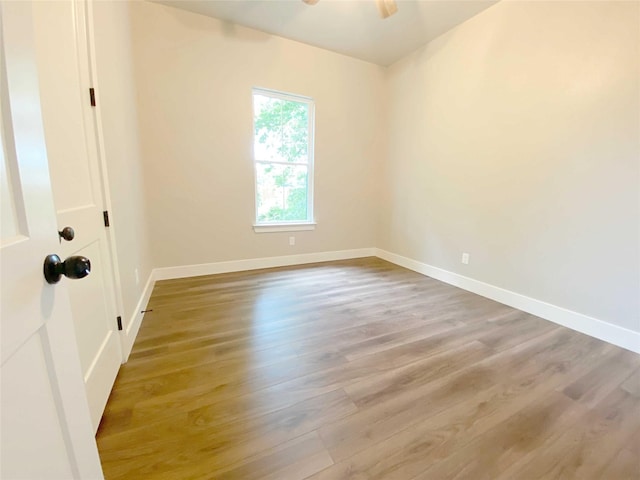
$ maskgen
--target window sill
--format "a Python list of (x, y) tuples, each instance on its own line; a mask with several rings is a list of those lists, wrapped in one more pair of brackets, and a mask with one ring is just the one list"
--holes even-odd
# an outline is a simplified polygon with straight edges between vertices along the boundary
[(254, 224), (253, 228), (256, 233), (268, 233), (283, 232), (302, 231), (306, 231), (315, 230), (316, 224), (315, 222), (302, 222), (300, 223), (294, 223), (272, 224)]

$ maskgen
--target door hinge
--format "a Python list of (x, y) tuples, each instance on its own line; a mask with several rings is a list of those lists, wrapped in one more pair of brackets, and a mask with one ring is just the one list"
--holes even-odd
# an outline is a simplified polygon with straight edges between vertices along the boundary
[(94, 88), (90, 88), (89, 90), (90, 98), (90, 105), (93, 107), (97, 106), (96, 105), (95, 91)]
[(121, 316), (117, 316), (117, 326), (119, 331), (123, 331), (122, 320)]
[(105, 227), (109, 227), (110, 226), (109, 215), (108, 211), (103, 211), (103, 215), (104, 225)]

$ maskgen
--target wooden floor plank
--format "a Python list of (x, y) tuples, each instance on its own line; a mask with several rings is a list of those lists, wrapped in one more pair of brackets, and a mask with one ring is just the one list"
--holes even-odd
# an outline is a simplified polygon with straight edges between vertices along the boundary
[[(587, 337), (576, 338), (573, 343), (566, 343), (572, 333), (562, 330), (528, 341), (517, 351), (502, 352), (474, 362), (470, 365), (460, 364), (461, 370), (434, 379), (430, 382), (407, 390), (400, 390), (397, 395), (383, 402), (375, 402), (375, 394), (367, 387), (368, 407), (340, 421), (321, 428), (320, 433), (334, 459), (341, 460), (393, 435), (413, 424), (417, 418), (423, 418), (434, 415), (483, 392), (497, 385), (511, 385), (516, 379), (527, 378), (524, 395), (534, 387), (537, 380), (541, 381), (552, 376), (554, 371), (568, 368), (563, 364), (559, 367), (554, 361), (558, 352), (557, 345), (563, 345), (566, 351), (563, 356), (577, 355), (574, 364), (578, 364), (580, 358), (592, 351), (592, 340)], [(533, 369), (532, 357), (539, 355), (547, 357), (547, 363), (537, 363), (536, 374), (546, 372), (546, 376), (524, 376)], [(378, 388), (383, 393), (389, 390), (386, 378), (381, 378)], [(353, 392), (361, 387), (356, 385), (345, 389), (353, 396), (359, 406), (359, 398)]]
[(598, 480), (627, 479), (634, 479), (640, 477), (640, 456), (637, 455), (626, 449), (622, 449), (610, 463), (603, 468)]
[(102, 456), (103, 465), (120, 464), (124, 457), (128, 458), (127, 475), (143, 477), (146, 473), (147, 465), (153, 463), (158, 468), (172, 469), (179, 465), (185, 467), (200, 462), (203, 458), (216, 457), (215, 465), (211, 466), (211, 471), (221, 470), (247, 458), (313, 431), (324, 424), (354, 413), (357, 409), (343, 390), (337, 390), (317, 396), (289, 407), (257, 417), (210, 426), (210, 410), (202, 409), (171, 416), (161, 422), (157, 422), (153, 428), (139, 428), (102, 438), (102, 448), (111, 453)]
[(269, 480), (278, 480), (282, 479), (293, 480), (302, 480), (333, 464), (332, 459), (326, 451), (319, 437), (314, 432), (280, 445), (264, 452), (256, 458), (250, 458), (230, 468), (202, 478), (237, 480), (250, 480), (254, 479)]
[(521, 456), (520, 461), (514, 463), (503, 473), (501, 478), (600, 478), (607, 468), (613, 469), (617, 468), (612, 463), (616, 457), (626, 446), (640, 426), (640, 400), (619, 388), (596, 405), (596, 407), (585, 412), (573, 426), (560, 432), (537, 451)]
[[(525, 453), (534, 451), (542, 446), (551, 438), (576, 422), (581, 412), (575, 408), (571, 400), (556, 392), (551, 392), (498, 425), (484, 435), (429, 468), (414, 479), (419, 480), (435, 478), (463, 478), (481, 480), (494, 480)], [(508, 478), (547, 478), (542, 476), (524, 474)]]
[[(544, 401), (552, 392), (552, 388), (569, 383), (574, 374), (582, 372), (591, 367), (576, 363), (568, 370), (555, 369), (551, 358), (549, 364), (545, 369), (540, 363), (528, 362), (516, 378), (506, 379), (504, 384), (497, 384), (487, 390), (479, 392), (433, 416), (427, 416), (381, 442), (375, 444), (321, 472), (313, 479), (369, 478), (407, 479), (426, 471), (433, 465), (447, 460), (480, 436), (484, 442), (488, 431), (520, 412), (525, 411), (533, 404)], [(465, 459), (471, 460), (476, 458), (474, 447), (470, 456), (467, 452), (458, 462), (464, 464)], [(613, 356), (614, 352), (608, 351), (600, 358), (606, 362)], [(446, 476), (441, 477), (427, 475), (426, 478), (450, 478)], [(546, 374), (541, 375), (543, 367)]]
[(373, 257), (158, 282), (128, 363), (120, 371), (97, 435), (106, 480), (137, 479), (386, 479), (511, 478), (640, 479), (640, 356)]

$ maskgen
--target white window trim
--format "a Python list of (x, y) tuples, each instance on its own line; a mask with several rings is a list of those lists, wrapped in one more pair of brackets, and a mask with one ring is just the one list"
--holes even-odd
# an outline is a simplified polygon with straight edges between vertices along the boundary
[[(252, 87), (252, 139), (251, 146), (254, 177), (254, 223), (253, 228), (256, 233), (266, 233), (296, 231), (315, 230), (314, 211), (314, 151), (315, 129), (315, 104), (313, 98), (259, 87)], [(274, 162), (256, 159), (254, 148), (255, 124), (255, 108), (253, 104), (253, 98), (256, 93), (287, 101), (293, 101), (307, 104), (309, 109), (308, 128), (308, 163), (292, 162)], [(307, 169), (307, 207), (308, 217), (306, 221), (286, 222), (258, 222), (258, 209), (257, 180), (256, 163), (285, 163), (291, 165), (305, 165)]]
[(294, 223), (270, 223), (254, 224), (253, 228), (256, 233), (269, 233), (282, 232), (305, 231), (310, 231), (315, 230), (317, 224), (314, 222), (298, 222)]

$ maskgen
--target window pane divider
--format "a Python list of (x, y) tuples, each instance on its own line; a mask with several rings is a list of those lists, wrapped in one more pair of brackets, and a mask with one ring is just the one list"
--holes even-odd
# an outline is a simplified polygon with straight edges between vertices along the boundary
[(308, 166), (309, 164), (310, 163), (304, 162), (292, 162), (280, 161), (260, 160), (255, 160), (256, 163), (267, 164), (289, 165), (302, 166)]

